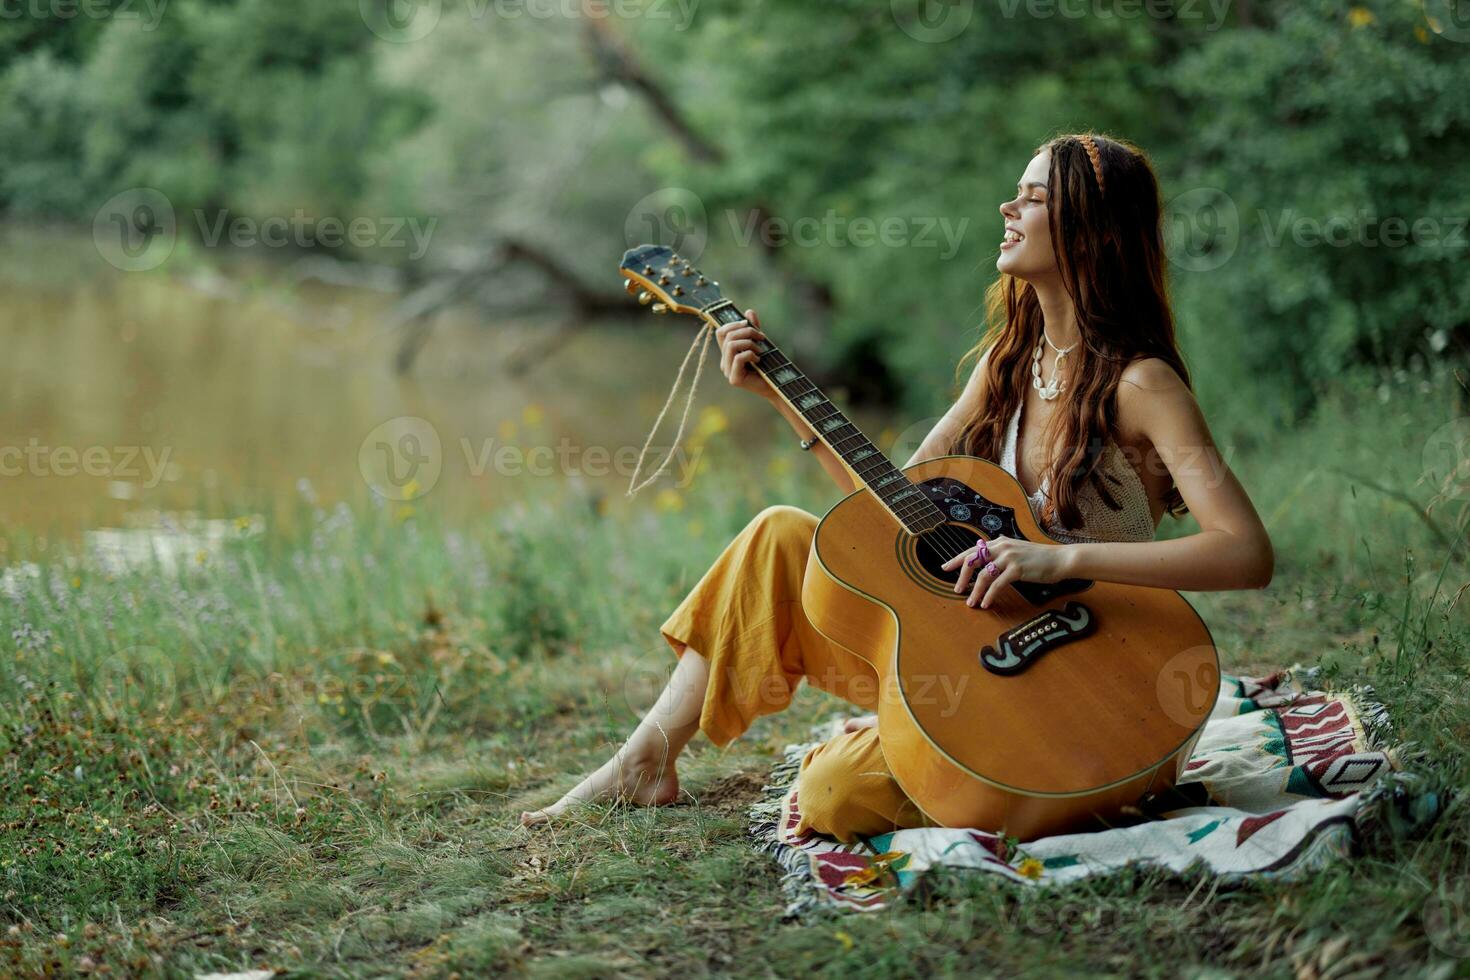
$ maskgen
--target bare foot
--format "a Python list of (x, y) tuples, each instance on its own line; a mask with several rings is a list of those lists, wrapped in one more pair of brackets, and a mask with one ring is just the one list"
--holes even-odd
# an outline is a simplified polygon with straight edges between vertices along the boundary
[(876, 726), (878, 722), (877, 714), (873, 714), (849, 719), (844, 723), (844, 731), (848, 733)]
[(671, 804), (679, 798), (680, 788), (674, 763), (658, 757), (646, 757), (620, 752), (552, 805), (540, 810), (522, 812), (520, 819), (523, 826), (529, 827), (552, 820), (574, 803), (612, 798), (642, 806), (658, 806)]

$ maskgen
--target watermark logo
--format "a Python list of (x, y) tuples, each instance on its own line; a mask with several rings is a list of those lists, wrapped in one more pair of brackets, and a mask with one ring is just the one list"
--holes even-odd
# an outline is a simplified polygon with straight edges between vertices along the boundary
[(443, 461), (442, 445), (437, 429), (428, 421), (418, 417), (406, 416), (391, 419), (374, 428), (362, 442), (358, 455), (359, 471), (370, 489), (381, 498), (394, 501), (409, 501), (428, 494), (437, 483), (441, 474)]
[(126, 190), (109, 199), (95, 214), (93, 228), (93, 240), (98, 251), (109, 264), (125, 272), (148, 271), (159, 267), (171, 256), (177, 241), (177, 216), (169, 199), (159, 190), (144, 187)]
[(670, 187), (657, 190), (641, 198), (630, 210), (625, 221), (625, 241), (629, 248), (645, 243), (665, 245), (692, 262), (697, 262), (705, 247), (708, 236), (708, 217), (704, 203), (698, 195), (685, 188)]
[(1470, 918), (1463, 902), (1457, 896), (1445, 895), (1442, 890), (1426, 899), (1422, 912), (1425, 932), (1433, 947), (1444, 955), (1454, 958), (1470, 957)]
[(1425, 22), (1431, 32), (1447, 40), (1458, 43), (1470, 42), (1470, 0), (1422, 0), (1422, 11)]
[[(915, 454), (928, 436), (943, 419), (942, 417), (927, 417), (909, 425), (896, 435), (890, 444), (878, 446), (895, 466), (904, 467), (910, 458)], [(944, 452), (942, 448), (933, 455), (938, 455)]]
[(1423, 478), (1443, 497), (1453, 500), (1470, 499), (1470, 417), (1459, 417), (1437, 428), (1425, 442), (1421, 458)]
[(1220, 690), (1216, 651), (1211, 645), (1199, 645), (1184, 650), (1171, 657), (1159, 671), (1156, 680), (1156, 697), (1165, 716), (1182, 727), (1192, 729), (1202, 724)]
[(1209, 187), (1200, 187), (1181, 193), (1168, 202), (1163, 217), (1164, 252), (1173, 263), (1187, 270), (1198, 272), (1219, 268), (1235, 254), (1240, 242), (1240, 215), (1234, 200), (1222, 190)]
[(175, 667), (171, 658), (157, 647), (137, 646), (121, 650), (104, 659), (93, 671), (87, 691), (97, 708), (107, 717), (136, 717), (152, 712), (171, 712), (178, 703), (178, 684)]
[(359, 0), (359, 8), (363, 21), (371, 32), (383, 40), (393, 43), (410, 43), (421, 40), (431, 34), (437, 26), (442, 15), (442, 0)]
[(891, 13), (896, 24), (907, 36), (924, 43), (942, 43), (958, 36), (969, 26), (974, 14), (974, 0), (891, 0)]

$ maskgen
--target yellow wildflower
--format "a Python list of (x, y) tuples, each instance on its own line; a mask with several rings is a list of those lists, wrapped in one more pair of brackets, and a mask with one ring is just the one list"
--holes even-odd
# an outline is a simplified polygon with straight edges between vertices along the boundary
[(728, 426), (728, 418), (725, 412), (717, 406), (711, 405), (704, 407), (701, 411), (695, 431), (695, 438), (703, 438), (717, 432), (724, 431)]
[(544, 413), (541, 407), (535, 403), (529, 403), (523, 408), (522, 417), (522, 421), (529, 427), (534, 427), (540, 424), (544, 417)]
[(655, 506), (660, 510), (667, 512), (675, 512), (683, 509), (684, 505), (683, 496), (674, 490), (666, 488), (658, 493), (655, 499)]
[(1038, 879), (1042, 876), (1044, 869), (1042, 862), (1034, 858), (1025, 858), (1017, 868), (1017, 872), (1023, 876), (1034, 880)]
[(515, 421), (511, 419), (504, 419), (498, 427), (498, 434), (503, 441), (509, 442), (515, 439), (518, 431)]
[(854, 948), (855, 942), (848, 932), (841, 930), (836, 930), (833, 935), (842, 943), (845, 950), (850, 950)]
[(1348, 20), (1352, 27), (1359, 28), (1372, 24), (1376, 19), (1372, 11), (1364, 7), (1358, 6), (1350, 8), (1348, 15)]

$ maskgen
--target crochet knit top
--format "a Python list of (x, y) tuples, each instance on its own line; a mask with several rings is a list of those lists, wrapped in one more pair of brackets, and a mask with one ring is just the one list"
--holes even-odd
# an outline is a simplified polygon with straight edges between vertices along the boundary
[[(1083, 516), (1083, 529), (1068, 530), (1058, 523), (1047, 523), (1041, 518), (1049, 484), (1049, 475), (1044, 477), (1041, 487), (1028, 498), (1036, 522), (1053, 538), (1063, 543), (1149, 541), (1154, 539), (1156, 527), (1152, 517), (1148, 493), (1137, 473), (1117, 445), (1110, 440), (1106, 447), (1100, 473), (1113, 499), (1122, 506), (1117, 512), (1109, 507), (1089, 480), (1078, 491), (1077, 504)], [(1025, 399), (1011, 416), (999, 464), (1019, 481), (1015, 456), (1021, 415)]]

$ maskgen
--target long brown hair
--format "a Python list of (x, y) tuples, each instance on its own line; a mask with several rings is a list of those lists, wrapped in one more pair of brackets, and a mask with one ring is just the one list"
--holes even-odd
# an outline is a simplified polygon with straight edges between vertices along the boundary
[[(1167, 295), (1158, 182), (1145, 152), (1126, 140), (1090, 133), (1055, 136), (1037, 148), (1033, 155), (1049, 149), (1048, 222), (1059, 271), (1075, 307), (1080, 334), (1078, 349), (1069, 355), (1068, 385), (1047, 434), (1059, 423), (1063, 454), (1058, 471), (1068, 478), (1052, 480), (1042, 518), (1076, 531), (1084, 522), (1076, 499), (1086, 480), (1091, 482), (1106, 505), (1117, 511), (1121, 506), (1105, 487), (1099, 467), (1105, 441), (1115, 433), (1117, 387), (1126, 365), (1143, 356), (1166, 360), (1190, 388), (1190, 376), (1179, 351)], [(989, 398), (962, 426), (948, 452), (998, 460), (1008, 422), (1026, 394), (1034, 348), (1040, 342), (1043, 320), (1035, 291), (1027, 281), (1003, 274), (985, 291), (986, 329), (978, 343), (961, 358), (956, 378), (964, 378), (966, 363), (991, 349), (986, 376)], [(1188, 510), (1172, 482), (1163, 499), (1167, 512), (1178, 518)], [(1089, 156), (1088, 139), (1096, 149), (1096, 166)]]

